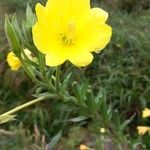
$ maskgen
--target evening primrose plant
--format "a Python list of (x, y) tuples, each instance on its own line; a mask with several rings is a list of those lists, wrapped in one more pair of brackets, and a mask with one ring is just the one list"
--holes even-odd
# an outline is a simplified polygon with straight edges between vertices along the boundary
[[(112, 106), (106, 102), (105, 95), (102, 91), (95, 92), (91, 86), (88, 80), (84, 75), (82, 71), (85, 68), (78, 68), (80, 67), (84, 67), (88, 65), (92, 62), (94, 53), (99, 53), (110, 41), (112, 30), (110, 26), (105, 23), (108, 17), (108, 13), (99, 8), (91, 8), (89, 0), (48, 0), (45, 7), (38, 3), (35, 8), (36, 15), (33, 13), (29, 5), (27, 5), (26, 15), (26, 19), (19, 23), (18, 22), (15, 15), (10, 18), (6, 15), (5, 24), (5, 31), (11, 47), (11, 51), (8, 55), (7, 60), (12, 70), (24, 70), (29, 77), (34, 81), (38, 89), (34, 95), (35, 99), (17, 107), (1, 115), (0, 116), (0, 123), (2, 124), (15, 119), (17, 112), (36, 103), (47, 100), (62, 100), (66, 103), (75, 103), (83, 115), (69, 121), (76, 122), (91, 118), (94, 128), (98, 134), (101, 128), (105, 127), (105, 134), (116, 136), (119, 141), (120, 145), (127, 145), (127, 140), (121, 133), (130, 120), (128, 120), (122, 125), (118, 111), (114, 111)], [(29, 53), (25, 52), (27, 48)]]
[[(89, 97), (92, 101), (92, 91), (87, 87), (87, 93), (81, 97), (79, 95), (78, 82), (73, 82), (72, 86), (74, 90), (74, 95), (70, 95), (67, 86), (68, 81), (71, 75), (70, 71), (64, 80), (60, 82), (60, 73), (61, 64), (68, 60), (77, 67), (86, 66), (92, 62), (93, 58), (92, 52), (100, 52), (107, 44), (110, 40), (112, 32), (110, 26), (105, 23), (108, 17), (108, 13), (103, 10), (99, 8), (91, 8), (89, 0), (78, 1), (76, 0), (62, 0), (58, 1), (52, 0), (48, 0), (45, 7), (38, 3), (35, 8), (36, 12), (36, 16), (32, 11), (28, 4), (26, 14), (26, 20), (22, 21), (22, 30), (19, 26), (16, 18), (14, 15), (10, 20), (6, 15), (5, 25), (5, 29), (7, 37), (10, 43), (12, 52), (9, 53), (7, 57), (8, 64), (9, 64), (12, 70), (18, 70), (22, 65), (22, 67), (32, 80), (36, 82), (40, 86), (42, 86), (47, 89), (46, 95), (57, 97), (58, 99), (71, 100), (75, 101), (77, 103), (82, 102), (84, 107), (86, 107), (84, 100), (87, 94), (89, 93)], [(28, 105), (22, 106), (17, 107), (13, 112), (14, 113), (19, 110), (30, 105), (31, 101)], [(36, 61), (29, 58), (29, 54), (33, 56)], [(45, 99), (45, 94), (43, 94), (43, 99)], [(6, 114), (11, 115), (11, 112)]]
[[(26, 18), (19, 23), (18, 22), (15, 15), (10, 18), (6, 15), (5, 24), (5, 31), (11, 47), (7, 59), (9, 65), (12, 70), (24, 70), (29, 77), (33, 80), (36, 85), (36, 89), (33, 95), (36, 98), (1, 115), (0, 116), (0, 124), (5, 123), (11, 120), (16, 120), (16, 116), (19, 111), (39, 102), (49, 100), (67, 103), (71, 110), (74, 104), (79, 113), (80, 111), (80, 116), (66, 120), (69, 122), (78, 123), (78, 122), (90, 120), (90, 124), (94, 133), (95, 133), (99, 140), (95, 142), (98, 148), (104, 146), (103, 142), (109, 137), (113, 143), (119, 143), (114, 149), (118, 149), (123, 146), (127, 146), (128, 142), (127, 138), (124, 134), (124, 129), (130, 122), (134, 116), (122, 123), (122, 119), (118, 111), (107, 100), (105, 91), (101, 90), (96, 90), (90, 85), (89, 81), (85, 76), (83, 72), (86, 68), (85, 67), (91, 63), (93, 59), (93, 55), (100, 52), (108, 43), (110, 40), (112, 32), (110, 26), (105, 23), (108, 17), (108, 13), (99, 8), (90, 8), (90, 1), (86, 0), (81, 1), (77, 0), (49, 0), (44, 7), (38, 3), (35, 8), (35, 15), (29, 5), (27, 5), (26, 14)], [(12, 67), (15, 63), (19, 65), (13, 69)], [(28, 54), (26, 51), (27, 48)]]

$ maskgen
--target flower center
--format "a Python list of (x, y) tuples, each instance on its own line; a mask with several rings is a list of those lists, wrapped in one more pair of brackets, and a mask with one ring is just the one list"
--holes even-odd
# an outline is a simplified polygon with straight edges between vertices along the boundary
[(74, 44), (75, 36), (75, 23), (72, 21), (70, 21), (67, 26), (66, 30), (62, 33), (60, 33), (60, 36), (59, 34), (61, 42), (65, 45), (68, 46), (70, 46)]

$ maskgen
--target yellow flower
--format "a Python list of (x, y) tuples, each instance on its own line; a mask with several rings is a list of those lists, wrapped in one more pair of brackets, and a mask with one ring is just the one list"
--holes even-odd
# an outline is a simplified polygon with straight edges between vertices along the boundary
[(146, 108), (143, 110), (143, 118), (150, 117), (150, 109)]
[[(11, 70), (17, 71), (21, 66), (21, 62), (17, 56), (12, 52), (9, 52), (7, 56), (7, 60), (9, 67), (10, 65)], [(32, 56), (31, 57), (31, 53), (28, 49), (24, 49), (25, 53), (30, 60)]]
[(85, 66), (92, 62), (93, 58), (92, 52), (99, 52), (106, 46), (110, 39), (112, 32), (111, 27), (106, 24), (105, 23), (108, 17), (108, 13), (103, 10), (99, 8), (90, 8), (90, 0), (48, 0), (45, 7), (38, 3), (35, 9), (36, 9), (37, 21), (32, 30), (34, 43), (39, 50), (40, 51), (45, 54), (46, 60), (46, 64), (49, 66), (57, 66), (63, 63), (68, 60), (76, 66)]
[(89, 150), (89, 147), (83, 144), (81, 144), (79, 150)]
[(139, 135), (143, 135), (147, 132), (150, 132), (150, 127), (144, 126), (139, 126), (137, 127), (138, 133)]
[(100, 133), (105, 133), (106, 132), (105, 128), (100, 128)]
[(13, 52), (9, 52), (7, 56), (7, 61), (10, 67), (12, 68), (10, 69), (16, 71), (17, 70), (21, 67), (21, 63), (19, 59), (18, 60), (18, 56), (17, 58), (16, 56)]

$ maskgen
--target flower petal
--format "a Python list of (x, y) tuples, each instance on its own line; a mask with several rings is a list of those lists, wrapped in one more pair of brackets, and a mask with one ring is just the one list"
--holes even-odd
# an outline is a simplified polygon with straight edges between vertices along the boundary
[(39, 3), (38, 2), (35, 8), (36, 14), (38, 20), (37, 23), (41, 25), (43, 29), (44, 27), (45, 30), (49, 30), (54, 28), (52, 26), (54, 25), (52, 19), (53, 18), (48, 17), (51, 15), (49, 14), (48, 14), (46, 10), (48, 10), (46, 8)]
[(92, 17), (94, 22), (96, 21), (94, 20), (99, 20), (99, 23), (103, 23), (107, 20), (108, 16), (108, 13), (102, 9), (100, 8), (95, 8), (97, 7), (91, 9), (91, 15), (90, 13), (91, 17), (91, 19)]
[(45, 21), (44, 19), (45, 19), (44, 15), (45, 17), (45, 7), (43, 6), (39, 3), (37, 3), (35, 8), (36, 14), (38, 21), (40, 20)]
[(137, 127), (138, 133), (139, 135), (143, 135), (147, 132), (150, 132), (150, 127), (144, 126), (139, 126)]
[(51, 52), (52, 51), (57, 51), (59, 50), (61, 45), (60, 45), (57, 35), (57, 33), (54, 28), (53, 32), (52, 29), (46, 30), (38, 23), (37, 23), (33, 26), (32, 30), (33, 36), (33, 40), (35, 45), (42, 53), (46, 54)]
[(143, 110), (143, 115), (142, 113), (143, 118), (150, 117), (150, 109), (146, 108)]
[(53, 67), (56, 66), (60, 65), (64, 63), (66, 59), (63, 57), (57, 54), (58, 55), (54, 54), (46, 54), (45, 58), (46, 60), (46, 65)]
[(91, 63), (93, 59), (93, 55), (89, 52), (84, 53), (86, 52), (82, 53), (81, 53), (77, 55), (71, 56), (73, 57), (68, 58), (69, 61), (76, 66), (81, 67), (82, 65), (82, 67), (86, 66)]
[[(111, 27), (104, 23), (107, 18), (107, 14), (105, 13), (101, 10), (98, 11), (101, 12), (102, 12), (102, 15), (97, 15), (93, 16), (93, 12), (92, 13), (85, 23), (85, 24), (81, 29), (78, 36), (79, 37), (78, 41), (78, 45), (82, 45), (83, 46), (89, 51), (93, 51), (98, 52), (104, 48), (108, 43), (110, 40), (112, 34), (112, 30)], [(98, 7), (96, 10), (93, 11), (97, 11)]]
[(55, 16), (62, 16), (63, 18), (64, 20), (64, 18), (69, 19), (73, 17), (74, 18), (78, 18), (78, 19), (83, 17), (84, 16), (88, 15), (90, 12), (90, 0), (48, 0), (46, 6), (47, 12), (48, 10), (49, 15), (51, 15), (51, 18), (56, 19), (57, 17)]

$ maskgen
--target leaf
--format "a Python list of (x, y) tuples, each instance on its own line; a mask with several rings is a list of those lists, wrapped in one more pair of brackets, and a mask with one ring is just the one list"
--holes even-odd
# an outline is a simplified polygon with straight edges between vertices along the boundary
[(10, 121), (15, 120), (16, 115), (0, 115), (0, 124), (6, 123)]
[(32, 10), (29, 4), (30, 3), (27, 3), (26, 14), (26, 20), (30, 27), (32, 27), (35, 23), (36, 19), (35, 15)]
[(17, 36), (20, 41), (22, 40), (22, 34), (16, 17), (15, 14), (12, 18), (12, 19), (11, 23), (14, 29)]
[(70, 73), (66, 76), (65, 77), (65, 78), (62, 83), (60, 88), (63, 90), (66, 89), (67, 86), (70, 81), (70, 80), (72, 73)]
[(125, 127), (134, 119), (135, 115), (136, 114), (133, 115), (120, 126), (120, 129), (121, 131), (124, 130)]
[(59, 132), (54, 136), (50, 142), (50, 143), (47, 144), (47, 149), (49, 150), (53, 150), (54, 149), (56, 145), (59, 141), (62, 136), (62, 131)]
[(5, 22), (5, 30), (7, 37), (8, 40), (11, 46), (12, 50), (18, 58), (19, 56), (20, 58), (22, 46), (20, 44), (20, 39), (19, 39), (13, 26), (10, 22), (7, 16), (6, 15)]
[(86, 99), (86, 104), (88, 107), (90, 112), (96, 112), (96, 104), (93, 92), (91, 89), (89, 89), (87, 90)]
[(113, 113), (113, 115), (112, 119), (115, 129), (118, 130), (118, 129), (121, 125), (121, 119), (119, 111), (115, 109)]
[(67, 120), (73, 122), (78, 122), (88, 119), (88, 117), (84, 116), (80, 116), (72, 119)]

